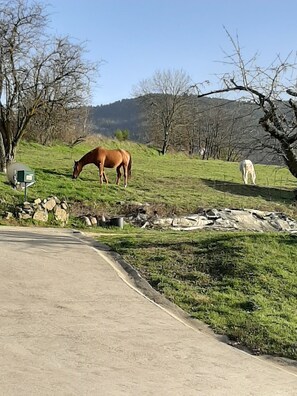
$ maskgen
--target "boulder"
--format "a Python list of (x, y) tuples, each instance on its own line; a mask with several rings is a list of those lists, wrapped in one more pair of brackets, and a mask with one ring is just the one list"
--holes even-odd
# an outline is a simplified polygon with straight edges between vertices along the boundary
[(35, 213), (33, 215), (33, 220), (43, 222), (47, 222), (48, 220), (48, 213), (46, 209), (44, 210), (39, 210), (35, 211)]
[(53, 210), (56, 205), (56, 200), (52, 197), (53, 198), (49, 198), (44, 204), (43, 202), (43, 206), (46, 210), (51, 211)]
[(69, 215), (66, 210), (61, 207), (62, 206), (57, 205), (54, 209), (54, 216), (55, 220), (65, 225), (68, 221), (69, 217)]

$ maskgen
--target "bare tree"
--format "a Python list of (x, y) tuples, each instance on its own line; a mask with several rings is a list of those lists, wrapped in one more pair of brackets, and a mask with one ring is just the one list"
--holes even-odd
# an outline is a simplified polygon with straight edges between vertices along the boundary
[(46, 105), (38, 110), (38, 114), (31, 120), (30, 125), (24, 135), (24, 139), (36, 142), (43, 145), (48, 145), (58, 141), (70, 144), (80, 138), (86, 137), (90, 131), (91, 128), (89, 124), (89, 107), (81, 107), (73, 109), (66, 109), (62, 107), (54, 108), (49, 102), (47, 107)]
[(166, 71), (156, 71), (151, 78), (141, 81), (135, 89), (135, 96), (141, 97), (145, 106), (151, 133), (155, 140), (160, 141), (162, 146), (161, 151), (163, 155), (167, 152), (171, 138), (177, 133), (183, 122), (181, 115), (183, 108), (187, 106), (188, 100), (187, 96), (190, 90), (190, 78), (183, 70), (168, 70)]
[(253, 103), (257, 109), (261, 109), (262, 115), (259, 119), (259, 123), (263, 130), (263, 136), (262, 140), (263, 148), (268, 148), (272, 150), (283, 158), (290, 172), (297, 177), (297, 104), (296, 100), (297, 94), (296, 84), (297, 78), (297, 63), (292, 52), (287, 58), (283, 59), (278, 55), (273, 63), (267, 67), (259, 67), (256, 63), (257, 55), (246, 61), (243, 57), (238, 38), (234, 39), (227, 33), (234, 51), (231, 55), (226, 55), (226, 62), (232, 65), (233, 71), (222, 76), (220, 81), (223, 85), (219, 88), (206, 91), (202, 85), (195, 85), (198, 92), (198, 97), (201, 97), (229, 92), (233, 92), (244, 93), (240, 99)]
[(40, 114), (42, 109), (46, 111), (54, 111), (59, 108), (67, 110), (76, 108), (87, 102), (90, 92), (89, 92), (92, 74), (97, 70), (97, 66), (83, 60), (84, 46), (72, 44), (67, 37), (63, 38), (54, 38), (46, 36), (45, 29), (48, 23), (48, 17), (42, 4), (37, 2), (29, 3), (25, 0), (11, 0), (7, 2), (0, 0), (0, 170), (5, 169), (7, 163), (13, 160), (19, 142), (28, 128), (32, 119)]
[(237, 118), (238, 110), (235, 105), (231, 114), (227, 109), (222, 108), (218, 109), (215, 105), (214, 107), (203, 113), (203, 118), (201, 114), (200, 129), (200, 147), (204, 148), (203, 159), (207, 159), (211, 158), (215, 159), (219, 159), (227, 161), (233, 161), (238, 159), (242, 148), (243, 136), (239, 131), (244, 131), (244, 126), (238, 122)]

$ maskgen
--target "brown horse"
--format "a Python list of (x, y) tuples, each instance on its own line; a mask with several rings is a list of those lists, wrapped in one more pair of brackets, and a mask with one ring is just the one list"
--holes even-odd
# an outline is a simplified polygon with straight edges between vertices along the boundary
[(116, 184), (118, 185), (121, 177), (121, 167), (123, 168), (124, 174), (124, 184), (126, 188), (127, 184), (127, 179), (131, 177), (132, 158), (129, 152), (121, 149), (109, 150), (102, 147), (97, 147), (87, 153), (78, 161), (74, 161), (74, 165), (72, 178), (75, 179), (79, 176), (84, 166), (88, 164), (95, 164), (99, 169), (100, 184), (102, 184), (103, 180), (108, 184), (108, 180), (106, 176), (104, 171), (104, 167), (109, 168), (116, 168), (117, 176), (116, 180)]

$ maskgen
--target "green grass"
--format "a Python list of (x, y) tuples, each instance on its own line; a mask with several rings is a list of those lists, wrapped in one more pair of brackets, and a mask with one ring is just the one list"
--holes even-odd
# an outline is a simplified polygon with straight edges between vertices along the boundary
[[(267, 353), (297, 359), (297, 316), (296, 312), (297, 256), (296, 237), (285, 234), (224, 233), (220, 232), (186, 232), (140, 230), (125, 226), (124, 230), (110, 229), (97, 229), (100, 233), (99, 239), (108, 244), (136, 268), (158, 290), (194, 317), (208, 323), (216, 332), (228, 335), (231, 339), (248, 348), (255, 353)], [(256, 165), (257, 186), (243, 185), (237, 163), (228, 163), (221, 161), (204, 161), (181, 154), (169, 154), (161, 157), (157, 151), (139, 144), (117, 142), (92, 138), (87, 142), (71, 148), (64, 145), (46, 147), (25, 142), (21, 144), (17, 153), (17, 160), (35, 169), (36, 183), (28, 189), (28, 199), (43, 198), (54, 195), (70, 203), (72, 218), (70, 225), (80, 226), (79, 221), (73, 221), (79, 209), (86, 214), (109, 214), (122, 213), (130, 202), (134, 201), (151, 204), (158, 208), (159, 214), (183, 214), (197, 212), (197, 208), (250, 208), (283, 212), (297, 219), (297, 209), (292, 190), (296, 189), (296, 179), (283, 167)], [(120, 147), (128, 149), (133, 157), (132, 177), (126, 189), (121, 185), (115, 186), (115, 170), (105, 170), (110, 180), (110, 185), (99, 185), (97, 168), (93, 165), (85, 166), (78, 180), (71, 179), (73, 162), (97, 145), (103, 145), (109, 148)], [(24, 200), (24, 193), (14, 190), (8, 185), (5, 175), (0, 174), (0, 211)], [(0, 218), (0, 225), (8, 222)]]
[[(296, 179), (284, 168), (272, 166), (256, 165), (257, 179), (257, 186), (243, 186), (237, 163), (229, 163), (221, 161), (203, 161), (197, 158), (190, 158), (182, 154), (172, 154), (161, 157), (156, 151), (140, 144), (126, 143), (122, 144), (112, 141), (102, 141), (94, 140), (71, 148), (64, 145), (58, 145), (51, 147), (45, 147), (37, 144), (21, 143), (17, 153), (17, 161), (25, 163), (35, 170), (37, 183), (28, 190), (28, 197), (32, 199), (36, 197), (44, 198), (50, 195), (55, 195), (70, 202), (82, 202), (94, 211), (107, 207), (111, 211), (120, 213), (121, 207), (118, 202), (129, 202), (133, 201), (153, 203), (163, 207), (164, 212), (181, 214), (192, 212), (196, 212), (199, 207), (209, 208), (214, 207), (250, 208), (267, 210), (282, 211), (292, 215), (297, 215), (296, 207), (292, 191), (296, 186)], [(77, 159), (99, 143), (111, 148), (120, 146), (129, 150), (133, 157), (132, 177), (126, 189), (121, 185), (115, 187), (115, 169), (106, 169), (110, 182), (109, 186), (99, 185), (97, 168), (93, 165), (86, 166), (77, 180), (71, 180), (73, 160)], [(17, 202), (23, 200), (23, 192), (14, 191), (6, 182), (5, 175), (0, 175), (0, 197), (7, 202)]]
[(297, 359), (297, 313), (296, 309), (297, 287), (297, 237), (284, 234), (268, 234), (205, 232), (186, 233), (143, 231), (136, 234), (116, 236), (101, 234), (99, 240), (107, 244), (138, 270), (143, 277), (156, 289), (195, 318), (199, 319), (210, 325), (218, 334), (226, 334), (232, 340), (256, 353), (276, 355)]

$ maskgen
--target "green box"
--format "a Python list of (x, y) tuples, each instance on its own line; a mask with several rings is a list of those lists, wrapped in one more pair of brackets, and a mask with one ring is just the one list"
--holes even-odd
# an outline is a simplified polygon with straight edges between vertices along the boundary
[(35, 177), (34, 172), (25, 170), (21, 170), (17, 171), (17, 182), (23, 183), (22, 182), (26, 183), (30, 183), (35, 181)]

